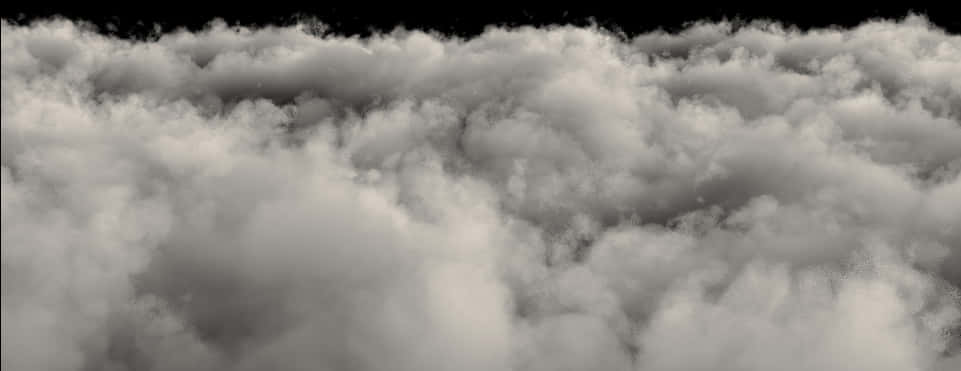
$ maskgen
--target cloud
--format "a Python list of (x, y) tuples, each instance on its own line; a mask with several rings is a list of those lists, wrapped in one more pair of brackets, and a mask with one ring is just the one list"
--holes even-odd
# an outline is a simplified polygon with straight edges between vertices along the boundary
[(494, 28), (468, 39), (401, 29), (367, 38), (320, 35), (311, 24), (256, 28), (232, 27), (216, 21), (200, 32), (178, 31), (143, 40), (120, 40), (64, 18), (2, 25), (2, 364), (10, 370), (215, 370), (300, 369), (421, 370), (510, 369), (951, 370), (961, 363), (961, 145), (961, 37), (945, 33), (917, 15), (898, 20), (877, 20), (849, 29), (797, 30), (762, 20), (738, 27), (725, 23), (698, 23), (679, 33), (652, 32), (627, 39), (602, 29), (566, 26)]

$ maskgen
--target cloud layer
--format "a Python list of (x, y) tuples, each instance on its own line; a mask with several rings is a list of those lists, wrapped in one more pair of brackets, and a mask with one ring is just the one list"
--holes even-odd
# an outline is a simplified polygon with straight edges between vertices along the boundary
[(164, 33), (146, 41), (106, 37), (87, 25), (59, 19), (2, 27), (2, 369), (6, 370), (957, 370), (961, 365), (961, 37), (941, 31), (919, 16), (894, 21), (872, 21), (851, 29), (798, 30), (773, 23), (698, 23), (677, 34), (657, 32), (626, 38), (594, 27), (494, 28), (468, 40), (406, 29), (364, 38), (320, 34), (313, 24), (248, 29), (213, 22), (205, 31)]

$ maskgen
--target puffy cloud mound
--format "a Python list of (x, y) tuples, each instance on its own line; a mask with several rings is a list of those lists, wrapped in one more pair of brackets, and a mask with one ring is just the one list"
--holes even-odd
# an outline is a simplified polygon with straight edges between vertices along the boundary
[(2, 25), (2, 361), (3, 370), (956, 370), (961, 366), (961, 38), (944, 32), (918, 15), (899, 20), (876, 20), (851, 29), (800, 30), (769, 22), (696, 24), (679, 33), (654, 32), (630, 38), (593, 27), (494, 28), (468, 39), (402, 29), (366, 38), (322, 34), (309, 24), (251, 29), (214, 22), (202, 32), (177, 31), (137, 41), (106, 36), (87, 25), (60, 19)]

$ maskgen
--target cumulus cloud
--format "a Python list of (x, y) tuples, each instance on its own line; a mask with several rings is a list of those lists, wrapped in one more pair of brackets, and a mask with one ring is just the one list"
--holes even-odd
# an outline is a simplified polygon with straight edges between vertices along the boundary
[(364, 38), (323, 34), (312, 24), (257, 28), (232, 27), (216, 21), (200, 32), (177, 31), (135, 41), (106, 36), (87, 25), (61, 19), (2, 25), (2, 363), (4, 370), (586, 370), (957, 370), (961, 360), (961, 37), (945, 33), (920, 16), (876, 21), (848, 29), (801, 30), (762, 20), (745, 25), (698, 23), (679, 33), (652, 32), (629, 38), (600, 29), (567, 26), (494, 28), (467, 39), (403, 29)]

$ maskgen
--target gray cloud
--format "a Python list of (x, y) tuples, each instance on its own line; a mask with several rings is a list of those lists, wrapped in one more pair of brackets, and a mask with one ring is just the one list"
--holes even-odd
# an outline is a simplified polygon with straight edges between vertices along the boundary
[(136, 42), (109, 37), (65, 19), (2, 25), (2, 364), (10, 370), (501, 370), (771, 370), (955, 370), (961, 363), (961, 37), (944, 33), (919, 16), (896, 21), (873, 21), (851, 29), (796, 30), (761, 20), (743, 27), (702, 22), (676, 34), (654, 32), (627, 39), (594, 27), (494, 28), (467, 40), (403, 29), (366, 38), (316, 35), (313, 24), (249, 29), (214, 22), (203, 32), (179, 31)]

